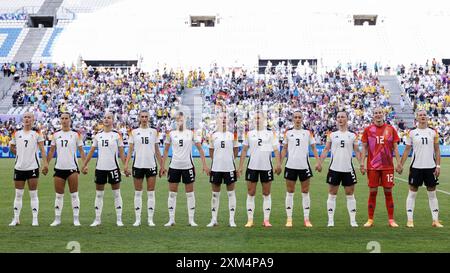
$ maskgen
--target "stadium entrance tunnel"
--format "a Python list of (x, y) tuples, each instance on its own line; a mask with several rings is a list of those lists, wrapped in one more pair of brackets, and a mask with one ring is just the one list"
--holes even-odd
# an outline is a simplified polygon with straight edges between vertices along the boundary
[(56, 22), (55, 21), (55, 17), (53, 16), (32, 15), (29, 15), (28, 26), (32, 28), (42, 28), (40, 27), (50, 28), (54, 26)]
[(127, 68), (138, 65), (138, 60), (83, 60), (86, 64), (87, 66), (98, 67), (106, 67), (123, 68)]

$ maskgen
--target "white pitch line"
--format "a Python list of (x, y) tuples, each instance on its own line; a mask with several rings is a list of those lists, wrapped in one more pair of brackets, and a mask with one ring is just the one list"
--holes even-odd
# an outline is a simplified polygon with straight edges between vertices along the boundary
[[(450, 192), (445, 191), (438, 189), (436, 189), (436, 191), (449, 195), (450, 195)], [(399, 180), (401, 181), (408, 182), (408, 180), (398, 177), (394, 177), (394, 178)]]

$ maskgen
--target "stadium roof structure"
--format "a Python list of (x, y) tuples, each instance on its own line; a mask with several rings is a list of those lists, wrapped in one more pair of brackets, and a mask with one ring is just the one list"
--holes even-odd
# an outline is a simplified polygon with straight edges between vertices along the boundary
[[(413, 62), (423, 62), (427, 59), (450, 56), (448, 49), (449, 35), (444, 35), (450, 22), (450, 2), (443, 0), (415, 1), (365, 0), (345, 0), (339, 1), (325, 0), (305, 1), (287, 0), (271, 1), (267, 0), (253, 1), (229, 0), (225, 1), (192, 0), (188, 1), (178, 0), (155, 1), (137, 0), (123, 0), (94, 13), (80, 14), (76, 20), (66, 28), (55, 43), (53, 60), (57, 62), (74, 63), (80, 56), (84, 59), (111, 60), (142, 59), (142, 67), (152, 68), (166, 64), (175, 67), (193, 68), (198, 67), (208, 67), (214, 62), (224, 66), (255, 66), (259, 58), (274, 59), (319, 59), (319, 65), (326, 66), (340, 62), (344, 63), (362, 61), (390, 64)], [(213, 27), (189, 27), (190, 16), (213, 16), (217, 22)], [(354, 26), (352, 22), (353, 15), (366, 15), (369, 14), (378, 15), (377, 26)]]

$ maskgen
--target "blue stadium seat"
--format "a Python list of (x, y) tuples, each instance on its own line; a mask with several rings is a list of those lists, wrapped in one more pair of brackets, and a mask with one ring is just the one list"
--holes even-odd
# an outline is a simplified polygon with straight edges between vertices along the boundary
[(18, 37), (22, 30), (21, 28), (0, 28), (0, 35), (3, 34), (7, 34), (6, 38), (2, 44), (0, 44), (0, 57), (7, 57), (9, 54)]
[(51, 57), (51, 52), (53, 44), (57, 36), (62, 32), (63, 28), (55, 28), (53, 31), (53, 32), (42, 54), (43, 57)]

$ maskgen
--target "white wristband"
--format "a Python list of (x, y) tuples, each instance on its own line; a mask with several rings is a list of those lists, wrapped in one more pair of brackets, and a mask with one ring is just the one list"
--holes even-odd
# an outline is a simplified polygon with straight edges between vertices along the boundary
[(440, 168), (440, 165), (436, 165), (436, 168)]

